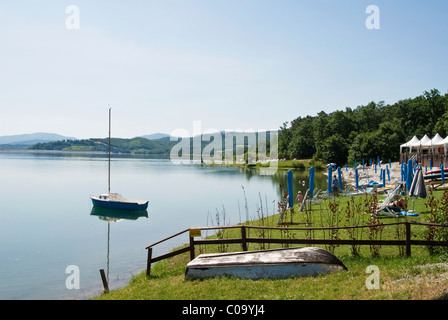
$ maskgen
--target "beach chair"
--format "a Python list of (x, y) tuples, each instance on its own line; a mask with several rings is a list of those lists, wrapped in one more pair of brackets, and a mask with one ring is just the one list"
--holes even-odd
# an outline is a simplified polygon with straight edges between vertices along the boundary
[(389, 208), (389, 204), (393, 202), (395, 197), (400, 194), (400, 193), (402, 189), (402, 184), (397, 184), (395, 188), (391, 190), (378, 208), (375, 213), (377, 215), (384, 215), (393, 217), (397, 217), (397, 214), (393, 213), (395, 212)]

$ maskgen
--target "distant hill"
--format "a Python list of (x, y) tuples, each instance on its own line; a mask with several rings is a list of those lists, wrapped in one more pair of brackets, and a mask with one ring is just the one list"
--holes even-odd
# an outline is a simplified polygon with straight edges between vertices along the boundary
[(155, 140), (165, 138), (169, 138), (170, 136), (169, 134), (161, 133), (153, 133), (155, 134), (145, 135), (140, 137), (145, 138), (149, 140)]
[[(115, 138), (111, 138), (111, 152), (115, 153), (134, 154), (140, 154), (164, 156), (168, 156), (171, 149), (177, 142), (173, 142), (168, 138), (169, 137), (155, 140), (151, 140), (141, 137), (129, 139)], [(90, 138), (92, 139), (72, 140), (62, 140), (44, 143), (38, 143), (29, 147), (30, 150), (47, 150), (70, 151), (83, 151), (106, 152), (108, 151), (108, 138)]]
[[(171, 137), (166, 134), (155, 134), (147, 136), (138, 137), (130, 139), (111, 138), (111, 152), (115, 153), (134, 154), (139, 154), (168, 157), (173, 147), (180, 142), (178, 139), (171, 141)], [(108, 152), (108, 138), (90, 138), (92, 139), (74, 140), (67, 139), (42, 143), (38, 143), (31, 146), (27, 149), (34, 150), (47, 150), (70, 151), (83, 151)], [(220, 132), (213, 134), (206, 134), (188, 138), (190, 147), (189, 153), (193, 155), (193, 150), (194, 146), (200, 144), (201, 150), (210, 143), (212, 137), (217, 134), (221, 134), (223, 149), (226, 143), (225, 134), (230, 134), (237, 138), (235, 148), (243, 147), (246, 152), (248, 147), (244, 147), (244, 133), (236, 132), (228, 133)], [(265, 136), (266, 144), (269, 149), (270, 136)], [(224, 152), (224, 149), (215, 151), (219, 153)], [(253, 136), (258, 137), (258, 132)], [(183, 152), (188, 152), (188, 150), (183, 150)], [(156, 138), (160, 136), (163, 138)], [(253, 144), (255, 141), (251, 141)]]
[(31, 134), (25, 134), (4, 136), (0, 136), (0, 149), (25, 149), (34, 144), (39, 143), (44, 143), (56, 141), (61, 140), (78, 140), (73, 137), (68, 137), (53, 133), (33, 133)]

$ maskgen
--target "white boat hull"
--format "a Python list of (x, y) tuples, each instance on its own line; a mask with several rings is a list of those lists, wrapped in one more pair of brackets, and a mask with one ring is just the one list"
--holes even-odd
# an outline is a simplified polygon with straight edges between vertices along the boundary
[(347, 269), (340, 260), (326, 250), (315, 247), (309, 247), (307, 248), (289, 248), (269, 250), (220, 254), (210, 254), (200, 255), (189, 263), (187, 267), (185, 276), (187, 280), (214, 278), (217, 277), (234, 277), (244, 279), (264, 279), (262, 278), (277, 279), (295, 277), (313, 277), (319, 274), (327, 274)]

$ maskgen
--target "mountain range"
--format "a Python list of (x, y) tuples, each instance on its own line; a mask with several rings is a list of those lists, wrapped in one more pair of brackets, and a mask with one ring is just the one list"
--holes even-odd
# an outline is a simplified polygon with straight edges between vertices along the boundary
[[(6, 136), (0, 137), (0, 149), (12, 149), (17, 150), (21, 149), (36, 150), (69, 151), (98, 152), (108, 152), (109, 138), (101, 138), (79, 139), (51, 133), (36, 133), (34, 134), (28, 134), (12, 136)], [(130, 139), (116, 138), (111, 138), (111, 150), (113, 153), (134, 154), (141, 154), (164, 157), (169, 156), (172, 149), (179, 141), (178, 139), (171, 139), (170, 135), (162, 133), (156, 133)], [(202, 149), (211, 141), (215, 139), (212, 134), (205, 134), (189, 138), (190, 154), (194, 152), (193, 147), (199, 143)], [(232, 136), (237, 137), (235, 147), (244, 147), (244, 133), (236, 132), (231, 132)], [(224, 140), (225, 135), (231, 133), (221, 132), (223, 147), (228, 142)], [(266, 135), (266, 143), (269, 149), (269, 143), (270, 137)]]
[[(26, 149), (28, 147), (34, 145), (38, 143), (45, 143), (57, 141), (70, 140), (79, 140), (78, 138), (65, 136), (53, 133), (38, 132), (40, 133), (24, 134), (14, 135), (0, 136), (0, 149), (4, 149), (7, 147), (13, 147)], [(145, 135), (140, 137), (150, 140), (155, 140), (170, 137), (170, 135), (163, 133), (153, 133), (155, 134)]]
[(0, 149), (27, 149), (28, 147), (38, 143), (44, 143), (61, 140), (77, 140), (77, 138), (72, 137), (68, 137), (53, 133), (47, 133), (41, 132), (39, 133), (25, 134), (2, 136), (0, 136)]

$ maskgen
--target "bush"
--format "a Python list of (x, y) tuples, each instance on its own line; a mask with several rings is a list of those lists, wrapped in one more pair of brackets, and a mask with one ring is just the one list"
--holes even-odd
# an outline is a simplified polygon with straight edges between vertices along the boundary
[[(436, 199), (433, 193), (432, 189), (430, 189), (429, 194), (428, 201), (425, 203), (426, 207), (430, 209), (429, 220), (430, 223), (444, 224), (448, 224), (448, 190), (445, 190), (440, 200)], [(430, 241), (448, 241), (448, 228), (444, 227), (428, 226), (428, 229), (425, 238)], [(429, 246), (428, 249), (431, 254), (448, 254), (448, 247), (435, 247)]]
[(299, 161), (293, 161), (292, 166), (294, 166), (292, 167), (296, 169), (300, 169), (304, 170), (305, 168), (305, 164), (303, 162)]

